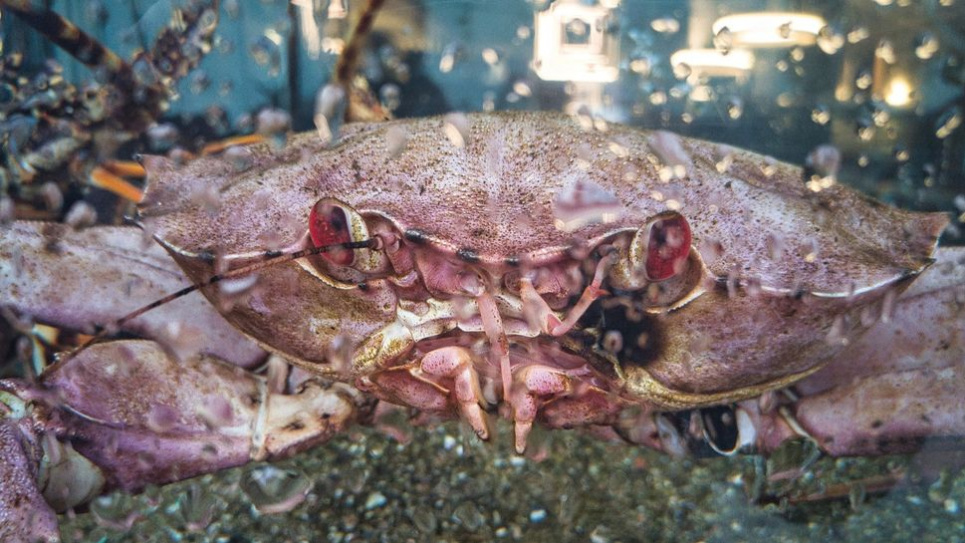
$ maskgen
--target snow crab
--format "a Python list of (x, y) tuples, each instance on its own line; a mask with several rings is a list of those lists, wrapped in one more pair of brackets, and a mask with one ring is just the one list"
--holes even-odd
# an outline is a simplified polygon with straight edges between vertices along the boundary
[[(118, 296), (100, 293), (121, 284), (141, 302), (176, 290), (182, 275), (201, 289), (208, 303), (187, 297), (122, 323), (121, 331), (150, 339), (98, 343), (58, 361), (35, 380), (0, 380), (3, 416), (0, 434), (5, 484), (0, 500), (4, 537), (56, 540), (53, 510), (73, 507), (112, 487), (135, 490), (258, 459), (283, 457), (324, 441), (354, 421), (371, 422), (375, 402), (413, 407), (425, 417), (459, 417), (487, 440), (492, 417), (512, 420), (516, 451), (523, 452), (531, 426), (589, 429), (602, 436), (681, 455), (705, 449), (771, 451), (787, 439), (804, 436), (834, 456), (908, 451), (930, 437), (960, 446), (963, 428), (963, 251), (934, 248), (947, 218), (886, 207), (838, 185), (814, 193), (803, 184), (801, 169), (727, 146), (617, 126), (591, 131), (569, 116), (549, 113), (505, 113), (347, 125), (339, 143), (329, 148), (313, 134), (296, 135), (281, 150), (265, 144), (180, 165), (162, 157), (142, 157), (149, 182), (133, 228), (97, 227), (75, 231), (53, 224), (17, 222), (0, 230), (0, 275), (9, 311), (83, 331), (117, 318)], [(293, 364), (298, 371), (253, 375), (263, 349)]]

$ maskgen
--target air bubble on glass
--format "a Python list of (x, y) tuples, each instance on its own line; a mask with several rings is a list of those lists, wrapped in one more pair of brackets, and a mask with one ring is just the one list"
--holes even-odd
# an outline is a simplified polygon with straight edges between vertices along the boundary
[(940, 139), (946, 138), (962, 124), (962, 112), (960, 106), (955, 106), (941, 115), (936, 123), (936, 129), (935, 134)]
[(733, 33), (725, 26), (718, 31), (713, 38), (713, 44), (715, 49), (725, 55), (733, 48)]
[(922, 60), (927, 60), (932, 58), (939, 49), (939, 41), (935, 35), (925, 31), (916, 38), (916, 42), (915, 53), (916, 57)]
[(670, 17), (666, 17), (653, 20), (650, 25), (653, 30), (658, 33), (668, 35), (676, 34), (680, 29), (680, 23), (677, 19)]
[(819, 48), (825, 53), (829, 55), (833, 55), (837, 53), (845, 43), (845, 36), (830, 26), (824, 26), (819, 30), (816, 42)]
[(270, 465), (262, 465), (249, 470), (243, 475), (239, 485), (241, 489), (249, 499), (253, 507), (261, 514), (276, 514), (290, 511), (302, 503), (313, 485), (312, 481), (302, 472), (292, 469), (283, 469)]
[(453, 145), (459, 148), (464, 148), (468, 142), (469, 134), (469, 119), (463, 113), (450, 113), (443, 118), (444, 124), (443, 128), (446, 136)]

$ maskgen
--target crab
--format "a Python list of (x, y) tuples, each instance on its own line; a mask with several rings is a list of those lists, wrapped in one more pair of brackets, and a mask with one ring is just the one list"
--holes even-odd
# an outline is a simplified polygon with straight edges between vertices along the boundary
[[(965, 251), (935, 248), (947, 217), (892, 209), (836, 184), (816, 192), (804, 185), (800, 168), (727, 146), (613, 125), (601, 132), (560, 113), (501, 113), (347, 125), (335, 146), (310, 133), (292, 136), (282, 149), (263, 144), (182, 164), (157, 156), (142, 157), (148, 184), (133, 227), (96, 227), (75, 231), (61, 225), (17, 222), (0, 230), (0, 274), (9, 312), (92, 334), (91, 322), (148, 339), (96, 342), (63, 356), (35, 380), (0, 380), (4, 480), (0, 506), (4, 537), (56, 540), (55, 510), (76, 507), (109, 488), (135, 490), (259, 459), (281, 458), (323, 442), (353, 422), (371, 423), (378, 404), (412, 407), (425, 418), (460, 418), (483, 440), (490, 439), (494, 418), (511, 420), (515, 451), (523, 453), (532, 426), (587, 429), (603, 437), (683, 456), (708, 447), (726, 454), (749, 449), (767, 454), (789, 439), (805, 437), (833, 456), (911, 451), (929, 437), (959, 444), (963, 434)], [(183, 275), (208, 301), (188, 297), (120, 321), (117, 295), (94, 295), (111, 285), (123, 285), (140, 304), (176, 290)], [(264, 350), (273, 356), (268, 378), (251, 372)]]

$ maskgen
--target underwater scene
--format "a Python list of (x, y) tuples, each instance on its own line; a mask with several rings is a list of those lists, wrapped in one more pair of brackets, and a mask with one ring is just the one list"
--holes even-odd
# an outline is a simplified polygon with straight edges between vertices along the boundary
[(965, 37), (964, 0), (0, 0), (0, 542), (500, 542), (965, 541)]

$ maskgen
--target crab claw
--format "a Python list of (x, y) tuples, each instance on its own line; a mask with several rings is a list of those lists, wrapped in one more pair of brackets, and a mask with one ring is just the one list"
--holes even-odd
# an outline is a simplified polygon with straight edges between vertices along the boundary
[(163, 484), (247, 463), (286, 457), (327, 440), (354, 420), (356, 409), (355, 395), (346, 385), (327, 385), (309, 379), (290, 394), (271, 393), (266, 380), (213, 357), (196, 356), (178, 360), (153, 341), (135, 340), (98, 344), (47, 369), (37, 384), (16, 380), (0, 380), (0, 508), (0, 541), (58, 541), (54, 511), (62, 511), (88, 502), (101, 493), (114, 489), (137, 491), (151, 484)]

